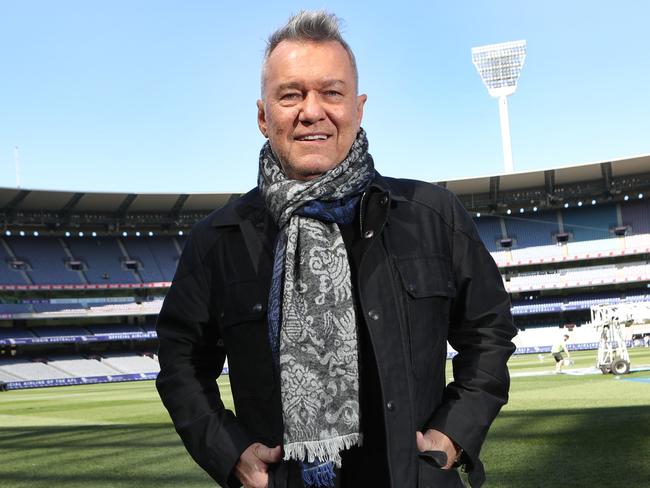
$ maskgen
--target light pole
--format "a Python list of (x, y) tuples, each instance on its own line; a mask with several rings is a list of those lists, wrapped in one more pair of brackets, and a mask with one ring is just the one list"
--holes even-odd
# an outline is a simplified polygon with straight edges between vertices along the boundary
[(526, 40), (508, 42), (488, 45), (472, 48), (472, 60), (479, 73), (484, 84), (492, 97), (498, 98), (504, 160), (504, 169), (506, 173), (513, 173), (513, 161), (510, 134), (507, 97), (516, 91), (517, 83), (526, 55)]

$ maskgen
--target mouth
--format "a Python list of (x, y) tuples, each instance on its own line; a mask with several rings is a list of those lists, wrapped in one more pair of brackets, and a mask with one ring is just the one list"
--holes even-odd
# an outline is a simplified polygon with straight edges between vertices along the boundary
[(310, 134), (298, 136), (297, 135), (294, 139), (298, 141), (305, 142), (323, 141), (327, 140), (330, 136), (326, 134), (319, 133), (317, 134)]

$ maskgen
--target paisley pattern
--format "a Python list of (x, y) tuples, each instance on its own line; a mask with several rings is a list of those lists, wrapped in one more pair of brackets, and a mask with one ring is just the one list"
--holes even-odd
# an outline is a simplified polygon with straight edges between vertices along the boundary
[(279, 371), (284, 425), (284, 458), (308, 463), (304, 469), (313, 470), (316, 462), (320, 472), (323, 462), (340, 466), (340, 451), (361, 443), (359, 408), (359, 382), (356, 319), (347, 252), (338, 225), (352, 222), (360, 193), (366, 189), (375, 173), (364, 130), (360, 129), (346, 159), (334, 168), (311, 181), (287, 180), (267, 141), (261, 151), (258, 184), (268, 209), (281, 229), (276, 246), (273, 277), (269, 300), (269, 337), (275, 364)]

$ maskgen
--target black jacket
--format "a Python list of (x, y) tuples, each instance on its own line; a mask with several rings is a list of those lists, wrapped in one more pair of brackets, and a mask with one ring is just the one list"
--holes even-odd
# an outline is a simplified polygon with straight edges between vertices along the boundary
[[(478, 454), (491, 423), (508, 398), (509, 378), (506, 363), (514, 348), (511, 340), (517, 331), (512, 324), (509, 299), (495, 264), (479, 237), (473, 221), (453, 194), (437, 186), (417, 181), (385, 178), (378, 175), (360, 202), (360, 241), (356, 274), (358, 314), (363, 315), (376, 360), (382, 399), (388, 466), (392, 488), (457, 486), (451, 474), (434, 469), (419, 457), (414, 432), (434, 428), (448, 434), (464, 451), (463, 457), (472, 486), (480, 486), (485, 476)], [(156, 386), (186, 447), (196, 462), (223, 486), (240, 486), (232, 471), (242, 451), (254, 441), (274, 446), (282, 443), (282, 420), (279, 387), (275, 379), (267, 336), (266, 309), (271, 276), (273, 245), (278, 231), (256, 189), (198, 222), (190, 235), (158, 319), (160, 373)], [(215, 381), (227, 356), (236, 414), (224, 408)], [(445, 372), (447, 340), (458, 353), (453, 360), (453, 381), (447, 384)]]

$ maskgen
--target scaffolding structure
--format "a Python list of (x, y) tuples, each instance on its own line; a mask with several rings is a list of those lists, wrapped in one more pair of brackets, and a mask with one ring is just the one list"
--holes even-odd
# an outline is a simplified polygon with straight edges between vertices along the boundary
[(600, 336), (596, 366), (605, 374), (611, 373), (616, 375), (627, 374), (630, 370), (630, 359), (627, 347), (626, 328), (636, 324), (650, 323), (650, 303), (624, 303), (612, 305), (597, 305), (591, 307), (591, 325), (598, 329)]

